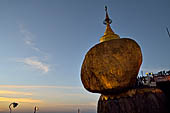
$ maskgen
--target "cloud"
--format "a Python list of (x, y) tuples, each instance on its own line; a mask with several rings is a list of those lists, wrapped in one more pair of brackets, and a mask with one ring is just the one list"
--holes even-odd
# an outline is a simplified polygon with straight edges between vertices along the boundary
[(25, 28), (23, 24), (21, 24), (19, 25), (20, 31), (20, 32), (23, 36), (23, 40), (26, 45), (27, 45), (33, 50), (37, 52), (42, 56), (41, 61), (40, 58), (36, 57), (31, 57), (25, 58), (19, 61), (22, 62), (27, 65), (31, 66), (33, 68), (38, 69), (46, 73), (47, 72), (49, 72), (49, 65), (48, 65), (42, 62), (47, 59), (48, 59), (48, 54), (40, 50), (42, 49), (38, 48), (34, 40), (35, 40), (36, 37), (31, 32)]
[(40, 52), (40, 49), (36, 47), (36, 45), (34, 41), (32, 40), (36, 38), (35, 37), (31, 32), (26, 29), (25, 28), (23, 24), (21, 24), (19, 26), (21, 34), (22, 32), (24, 43), (29, 46), (34, 50)]
[(20, 31), (21, 34), (22, 32), (24, 43), (30, 47), (32, 49), (38, 52), (47, 56), (47, 53), (46, 53), (42, 51), (41, 50), (41, 49), (37, 47), (36, 42), (34, 40), (37, 38), (32, 34), (34, 33), (32, 33), (27, 29), (25, 28), (23, 24), (21, 24), (19, 25)]
[(65, 86), (45, 86), (31, 85), (0, 85), (0, 88), (25, 88), (23, 89), (28, 88), (28, 89), (33, 88), (50, 88), (63, 89), (80, 89), (83, 87), (79, 87)]
[(83, 104), (54, 104), (57, 106), (76, 106), (74, 107), (81, 106), (96, 106), (96, 103), (94, 102), (89, 102), (91, 103)]
[(14, 102), (27, 103), (42, 103), (42, 101), (40, 100), (29, 98), (12, 98), (4, 97), (0, 97), (0, 101), (7, 102)]
[(24, 25), (20, 24), (19, 26), (20, 30), (21, 34), (22, 32), (24, 43), (30, 46), (34, 46), (35, 44), (33, 42), (34, 35), (29, 31), (24, 28)]
[(26, 95), (31, 96), (32, 94), (33, 93), (23, 92), (10, 91), (4, 90), (0, 90), (0, 94), (10, 95), (8, 94), (13, 95)]
[(46, 64), (41, 61), (38, 61), (40, 60), (36, 57), (27, 57), (29, 58), (25, 58), (17, 60), (18, 62), (22, 62), (27, 65), (31, 66), (33, 68), (38, 69), (46, 73), (47, 72), (49, 71), (49, 65)]

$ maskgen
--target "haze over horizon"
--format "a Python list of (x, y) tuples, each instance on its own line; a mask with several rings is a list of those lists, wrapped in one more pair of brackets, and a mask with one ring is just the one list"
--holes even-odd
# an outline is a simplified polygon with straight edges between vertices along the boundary
[(155, 73), (161, 70), (170, 70), (170, 52), (170, 38), (167, 33), (166, 28), (167, 26), (170, 30), (170, 0), (144, 0), (140, 1), (134, 0), (127, 1), (127, 0), (53, 0), (31, 0), (27, 1), (19, 0), (0, 0), (0, 15), (1, 19), (0, 24), (0, 79), (0, 113), (4, 113), (9, 111), (8, 106), (11, 102), (18, 102), (19, 106), (15, 109), (13, 113), (25, 112), (32, 112), (34, 106), (38, 106), (40, 109), (39, 113), (47, 112), (50, 113), (71, 113), (76, 112), (79, 107), (82, 113), (96, 113), (97, 102), (100, 95), (98, 94), (92, 94), (84, 89), (80, 79), (80, 71), (82, 62), (87, 51), (93, 46), (99, 42), (100, 37), (104, 35), (105, 27), (103, 23), (105, 16), (104, 6), (107, 5), (109, 15), (112, 20), (111, 26), (114, 32), (122, 38), (130, 38), (135, 40), (141, 47), (143, 55), (143, 63), (141, 68), (144, 72), (153, 72)]

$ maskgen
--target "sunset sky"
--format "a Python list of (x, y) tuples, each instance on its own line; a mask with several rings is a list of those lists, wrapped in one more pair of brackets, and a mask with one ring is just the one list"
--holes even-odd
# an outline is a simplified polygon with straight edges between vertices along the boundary
[(92, 94), (84, 89), (80, 79), (80, 71), (82, 62), (87, 51), (93, 46), (98, 43), (105, 30), (105, 25), (102, 24), (105, 17), (104, 6), (107, 5), (109, 14), (112, 21), (111, 28), (122, 38), (133, 38), (141, 47), (143, 55), (143, 63), (141, 69), (145, 72), (153, 72), (155, 73), (161, 70), (170, 70), (170, 38), (167, 33), (166, 28), (167, 26), (170, 30), (170, 0), (0, 0), (0, 82), (0, 113), (8, 112), (8, 105), (12, 102), (18, 102), (19, 106), (13, 111), (14, 113), (23, 112), (32, 112), (34, 106), (38, 106), (41, 113), (45, 112), (52, 113), (75, 113), (79, 107), (82, 113), (95, 113), (96, 109), (97, 101), (100, 95), (98, 94)]

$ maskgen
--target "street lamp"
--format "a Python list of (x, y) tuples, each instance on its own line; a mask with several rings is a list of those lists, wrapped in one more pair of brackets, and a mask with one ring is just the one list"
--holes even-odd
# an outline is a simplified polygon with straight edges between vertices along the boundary
[(80, 109), (78, 107), (78, 113), (80, 113)]
[(10, 104), (9, 107), (10, 113), (12, 112), (11, 106), (13, 105), (13, 109), (14, 108), (18, 106), (18, 103), (14, 102)]
[(34, 113), (37, 113), (35, 112), (39, 110), (39, 109), (36, 105), (34, 108)]

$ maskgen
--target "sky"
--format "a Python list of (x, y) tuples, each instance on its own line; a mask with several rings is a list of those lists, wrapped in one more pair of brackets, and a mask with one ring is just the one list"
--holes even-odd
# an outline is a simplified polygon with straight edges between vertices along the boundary
[(75, 113), (79, 107), (82, 113), (95, 113), (97, 108), (97, 102), (101, 94), (94, 94), (85, 90), (81, 82), (80, 75), (81, 66), (85, 55), (89, 49), (99, 42), (100, 37), (102, 37), (105, 30), (105, 25), (102, 24), (105, 17), (104, 5), (108, 5), (108, 9), (109, 15), (112, 20), (111, 26), (114, 32), (122, 38), (130, 38), (135, 40), (140, 45), (143, 56), (143, 62), (140, 71), (156, 73), (161, 70), (170, 70), (170, 38), (167, 33), (166, 28), (167, 26), (170, 30), (170, 0), (89, 0), (1, 0), (0, 3), (0, 81), (0, 113), (8, 112), (8, 105), (12, 102), (18, 102), (19, 106), (13, 110), (14, 113), (25, 112), (32, 112), (34, 106), (38, 106), (41, 113), (45, 112), (52, 113)]

